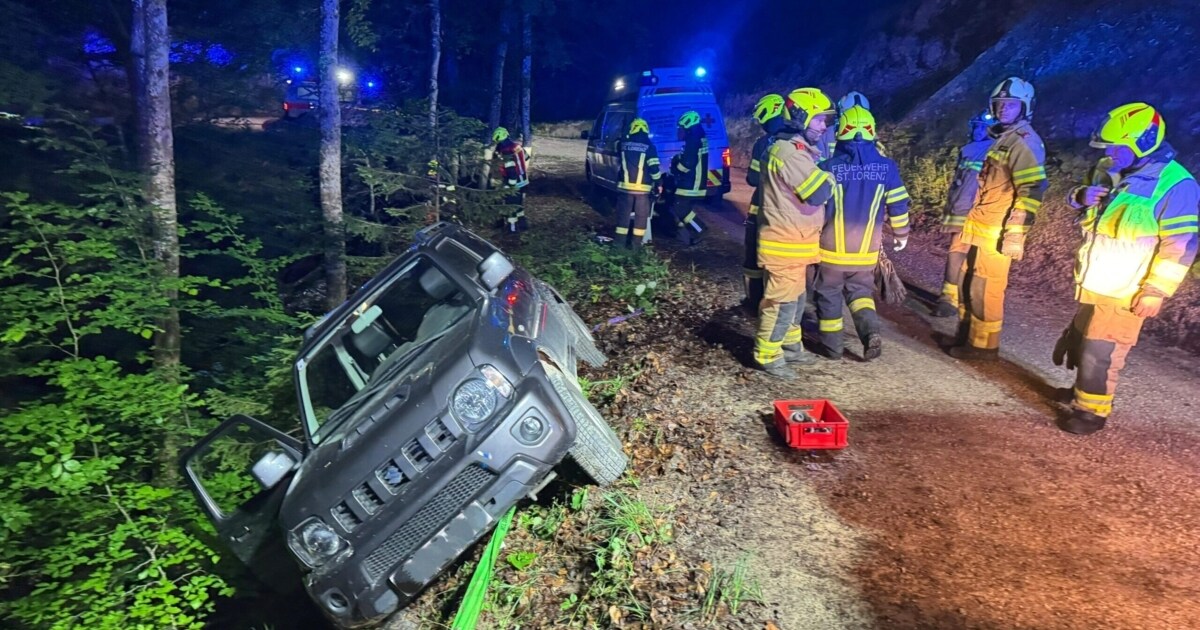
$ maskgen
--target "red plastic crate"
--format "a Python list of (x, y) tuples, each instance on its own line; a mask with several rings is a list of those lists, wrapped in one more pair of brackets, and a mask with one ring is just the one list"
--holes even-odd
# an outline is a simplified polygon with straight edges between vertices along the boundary
[[(842, 449), (848, 445), (848, 421), (830, 400), (823, 399), (802, 399), (798, 400), (779, 400), (774, 402), (774, 417), (776, 427), (789, 446), (799, 449)], [(798, 411), (806, 411), (814, 422), (798, 422), (791, 419), (792, 414)]]

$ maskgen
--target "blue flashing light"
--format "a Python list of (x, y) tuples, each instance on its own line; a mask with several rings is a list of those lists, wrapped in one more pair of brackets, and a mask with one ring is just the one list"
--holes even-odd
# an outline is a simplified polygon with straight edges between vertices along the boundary
[(648, 70), (642, 72), (642, 76), (646, 76), (647, 77), (652, 76), (652, 71)]
[(368, 81), (367, 84), (366, 84), (368, 88), (372, 88), (376, 87), (376, 83), (373, 81)]
[(702, 78), (706, 76), (707, 72), (705, 68), (701, 66), (696, 68), (694, 73), (697, 78)]
[(303, 66), (297, 65), (292, 68), (293, 72), (298, 75), (303, 74), (304, 70)]

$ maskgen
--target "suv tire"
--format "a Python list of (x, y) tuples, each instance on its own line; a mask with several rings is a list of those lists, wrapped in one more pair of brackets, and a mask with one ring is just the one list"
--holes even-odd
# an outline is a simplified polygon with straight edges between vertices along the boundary
[(576, 423), (577, 433), (575, 442), (569, 451), (570, 455), (596, 484), (606, 486), (620, 479), (628, 464), (628, 458), (624, 453), (621, 441), (613, 430), (591, 403), (586, 399), (577, 383), (570, 383), (564, 372), (544, 360), (542, 364), (552, 385)]

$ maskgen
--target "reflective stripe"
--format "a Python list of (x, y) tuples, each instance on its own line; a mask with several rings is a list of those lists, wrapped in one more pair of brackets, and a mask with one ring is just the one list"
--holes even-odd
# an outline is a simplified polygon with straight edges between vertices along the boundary
[(966, 216), (946, 215), (943, 220), (943, 225), (952, 226), (962, 226), (966, 220)]
[(805, 180), (793, 190), (802, 200), (806, 199), (818, 190), (822, 184), (826, 181), (829, 176), (825, 171), (815, 170)]
[(719, 171), (709, 170), (708, 175), (708, 180), (710, 184), (714, 187), (718, 187), (722, 184), (720, 172)]
[(749, 170), (756, 172), (760, 172), (761, 168), (760, 161), (757, 159), (752, 159), (750, 163)]
[(844, 206), (844, 188), (840, 185), (834, 187), (835, 212), (834, 217), (835, 241), (835, 250), (843, 253), (846, 249), (844, 235), (845, 237)]
[(954, 299), (956, 303), (959, 293), (957, 284), (949, 282), (944, 282), (943, 287), (942, 293), (946, 296)]
[(516, 162), (514, 161), (506, 161), (502, 164), (506, 167), (514, 167), (516, 166)]
[(819, 321), (819, 330), (823, 333), (833, 333), (842, 331), (844, 328), (843, 320), (840, 318), (837, 319), (825, 320), (824, 319)]
[(1013, 172), (1013, 181), (1014, 185), (1021, 185), (1038, 181), (1043, 180), (1047, 178), (1045, 170), (1043, 166), (1034, 167)]
[(783, 341), (783, 345), (793, 345), (801, 343), (802, 341), (803, 330), (798, 327), (790, 327), (784, 337)]
[(758, 214), (760, 206), (754, 204), (750, 204), (748, 212), (749, 215), (753, 216)]
[(1158, 259), (1154, 263), (1147, 281), (1152, 282), (1157, 279), (1172, 283), (1176, 288), (1187, 276), (1189, 267), (1175, 262), (1162, 259)]
[(907, 191), (902, 185), (900, 187), (887, 191), (886, 201), (890, 204), (898, 202), (909, 198)]
[(963, 231), (964, 237), (971, 236), (976, 236), (989, 239), (999, 239), (1001, 232), (1001, 227), (982, 224), (969, 218), (964, 222)]
[(617, 227), (615, 230), (616, 234), (621, 235), (628, 235), (629, 233), (629, 228), (625, 227)]
[(647, 230), (643, 229), (633, 228), (632, 232), (634, 236), (644, 236)]
[(659, 158), (658, 157), (654, 157), (649, 159), (646, 163), (647, 165), (654, 166), (659, 166), (661, 163)]
[(889, 222), (892, 228), (897, 229), (907, 227), (910, 222), (910, 216), (907, 212), (903, 214), (889, 217)]
[(777, 172), (783, 168), (784, 165), (783, 160), (772, 154), (768, 155), (768, 156), (768, 171), (772, 173)]
[(1194, 215), (1186, 215), (1163, 220), (1159, 221), (1160, 228), (1165, 228), (1174, 225), (1184, 223), (1195, 223), (1198, 221), (1198, 217)]
[(854, 300), (848, 305), (852, 313), (854, 313), (865, 309), (876, 310), (875, 302), (872, 297), (863, 297)]
[(884, 193), (884, 187), (881, 185), (876, 185), (876, 191), (870, 208), (868, 221), (864, 227), (863, 237), (858, 252), (865, 252), (870, 249), (871, 240), (878, 213)]
[(756, 269), (743, 268), (743, 273), (744, 277), (754, 279), (758, 279), (763, 278), (763, 270), (755, 268)]
[(1041, 202), (1031, 198), (1021, 197), (1016, 200), (1015, 209), (1022, 210), (1031, 214), (1036, 214), (1041, 206)]
[(1106, 416), (1111, 413), (1112, 407), (1113, 395), (1101, 394), (1092, 394), (1082, 391), (1077, 387), (1073, 389), (1075, 405), (1084, 410), (1102, 416)]
[(1004, 228), (1004, 232), (1007, 234), (1021, 234), (1029, 232), (1031, 226), (1025, 225), (1011, 225)]
[(973, 316), (971, 318), (971, 327), (973, 332), (992, 334), (1001, 332), (1003, 325), (1003, 320), (991, 321), (986, 321)]
[(819, 253), (821, 262), (835, 265), (858, 266), (873, 266), (878, 263), (879, 255), (878, 251), (872, 252), (853, 253), (837, 252), (821, 249)]
[(1160, 237), (1163, 237), (1188, 233), (1198, 233), (1198, 225), (1191, 225), (1158, 232)]
[(759, 250), (761, 254), (771, 255), (788, 258), (815, 258), (819, 257), (819, 245), (816, 243), (806, 243), (802, 244), (790, 243), (786, 243), (764, 240), (759, 240)]

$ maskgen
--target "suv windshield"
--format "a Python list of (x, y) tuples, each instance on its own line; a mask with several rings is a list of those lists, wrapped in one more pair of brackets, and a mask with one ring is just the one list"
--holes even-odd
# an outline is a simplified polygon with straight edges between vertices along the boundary
[(351, 415), (370, 398), (371, 391), (394, 378), (423, 348), (462, 321), (472, 307), (472, 300), (426, 258), (421, 257), (396, 275), (381, 292), (369, 297), (338, 325), (328, 338), (297, 362), (302, 410), (311, 440), (316, 443), (331, 426)]

